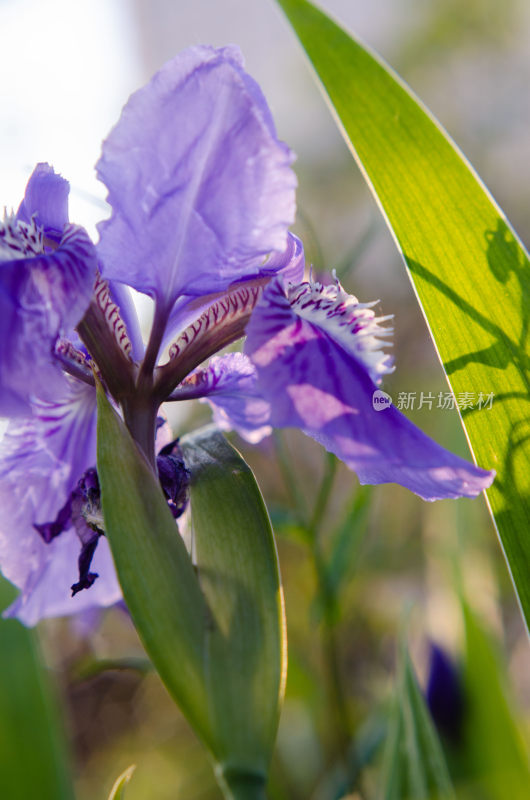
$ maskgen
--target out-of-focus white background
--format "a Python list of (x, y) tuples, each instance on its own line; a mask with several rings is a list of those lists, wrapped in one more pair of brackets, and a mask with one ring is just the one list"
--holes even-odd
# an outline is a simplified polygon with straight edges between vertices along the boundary
[[(114, 123), (127, 96), (150, 76), (162, 63), (184, 47), (201, 42), (219, 45), (234, 41), (242, 47), (250, 71), (262, 85), (272, 108), (281, 135), (299, 155), (298, 167), (302, 181), (301, 205), (320, 218), (319, 233), (333, 258), (341, 247), (332, 243), (341, 230), (341, 217), (352, 217), (347, 203), (347, 181), (357, 184), (356, 171), (319, 96), (295, 39), (273, 0), (28, 0), (0, 0), (0, 188), (3, 205), (16, 207), (34, 162), (48, 160), (72, 182), (72, 218), (90, 228), (101, 217), (104, 192), (92, 173), (102, 139)], [(528, 88), (530, 81), (530, 4), (524, 0), (467, 0), (465, 4), (454, 0), (325, 0), (321, 5), (376, 49), (399, 70), (455, 137), (523, 236), (530, 190), (525, 168), (530, 162), (530, 107)], [(318, 204), (332, 177), (343, 176), (339, 183), (346, 197), (326, 196), (320, 210)]]
[[(96, 222), (108, 214), (104, 188), (96, 179), (94, 169), (102, 140), (117, 120), (127, 97), (182, 48), (198, 43), (240, 45), (250, 72), (260, 83), (270, 103), (279, 133), (297, 154), (299, 220), (297, 232), (303, 237), (308, 258), (318, 270), (347, 265), (350, 255), (362, 241), (370, 240), (346, 288), (364, 300), (380, 298), (384, 312), (396, 314), (396, 355), (401, 375), (425, 365), (436, 370), (436, 358), (412, 291), (392, 241), (362, 179), (320, 95), (298, 43), (274, 0), (24, 0), (0, 0), (0, 208), (17, 208), (35, 162), (46, 161), (71, 182), (70, 217), (97, 239)], [(530, 2), (523, 0), (372, 0), (324, 0), (322, 6), (378, 51), (409, 83), (455, 138), (524, 239), (528, 233), (530, 138)]]

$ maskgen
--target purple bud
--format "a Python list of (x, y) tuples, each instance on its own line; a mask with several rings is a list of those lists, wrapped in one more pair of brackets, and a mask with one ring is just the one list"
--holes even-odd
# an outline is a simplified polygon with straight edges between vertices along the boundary
[(461, 679), (458, 671), (446, 654), (438, 645), (431, 643), (430, 654), (430, 668), (426, 691), (426, 701), (438, 731), (449, 740), (456, 744), (461, 737), (464, 706), (464, 700)]

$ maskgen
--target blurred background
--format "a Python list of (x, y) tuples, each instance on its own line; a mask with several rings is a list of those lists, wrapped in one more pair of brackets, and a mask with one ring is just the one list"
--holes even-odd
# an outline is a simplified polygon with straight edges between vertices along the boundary
[[(508, 708), (520, 731), (528, 730), (530, 717), (530, 658), (528, 643), (498, 542), (483, 500), (426, 504), (396, 486), (361, 492), (354, 476), (302, 436), (289, 433), (252, 451), (234, 439), (255, 471), (277, 531), (286, 600), (289, 641), (289, 679), (271, 781), (271, 798), (340, 798), (344, 763), (355, 737), (354, 763), (365, 767), (358, 796), (372, 797), (371, 772), (383, 734), (379, 721), (393, 688), (397, 634), (407, 612), (412, 655), (421, 683), (427, 681), (429, 645), (433, 640), (457, 662), (463, 656), (460, 594), (463, 590), (499, 649), (501, 683), (507, 685)], [(96, 236), (95, 223), (109, 212), (93, 170), (103, 138), (117, 120), (125, 99), (168, 59), (188, 45), (237, 43), (269, 101), (280, 135), (297, 154), (299, 216), (295, 227), (317, 272), (336, 268), (346, 288), (364, 301), (380, 298), (383, 313), (394, 313), (396, 371), (384, 388), (392, 394), (448, 391), (446, 383), (404, 267), (374, 203), (325, 106), (291, 30), (271, 0), (0, 0), (0, 67), (2, 78), (0, 122), (0, 184), (3, 205), (16, 210), (35, 162), (48, 161), (72, 183), (70, 217)], [(524, 240), (529, 241), (530, 183), (523, 167), (530, 163), (530, 4), (525, 0), (372, 0), (326, 0), (320, 4), (384, 57), (412, 87), (460, 146)], [(126, 613), (115, 609), (100, 616), (44, 622), (39, 627), (40, 644), (64, 703), (79, 800), (105, 796), (119, 772), (133, 762), (139, 764), (127, 800), (218, 797), (208, 759), (149, 667)], [(436, 408), (408, 412), (431, 435), (464, 456), (467, 448), (456, 412)], [(337, 563), (332, 612), (326, 605), (307, 528), (311, 521), (324, 554)], [(192, 406), (172, 418), (177, 435), (209, 419), (205, 406)], [(313, 513), (318, 487), (330, 488), (321, 509)]]

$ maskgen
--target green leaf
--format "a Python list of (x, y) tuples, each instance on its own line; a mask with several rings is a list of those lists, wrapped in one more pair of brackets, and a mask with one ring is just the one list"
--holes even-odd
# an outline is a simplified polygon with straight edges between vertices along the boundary
[(285, 624), (276, 548), (266, 509), (254, 476), (240, 455), (214, 427), (208, 427), (180, 440), (186, 463), (191, 472), (190, 496), (194, 538), (200, 585), (215, 619), (207, 630), (204, 653), (207, 687), (210, 699), (213, 724), (221, 739), (224, 752), (217, 753), (224, 772), (260, 770), (265, 778), (276, 735), (286, 674)]
[(208, 610), (198, 584), (193, 566), (157, 479), (143, 455), (110, 405), (102, 390), (98, 386), (98, 441), (97, 464), (102, 493), (102, 505), (106, 532), (112, 551), (119, 579), (129, 611), (147, 652), (168, 689), (198, 734), (212, 750), (215, 746), (215, 738), (211, 728), (203, 671), (203, 633)]
[(384, 756), (382, 786), (379, 796), (384, 800), (422, 800), (440, 798), (447, 800), (455, 798), (440, 742), (416, 679), (405, 641), (402, 641), (401, 648), (397, 687), (392, 718)]
[(153, 471), (102, 391), (98, 387), (98, 465), (105, 525), (125, 599), (144, 646), (165, 684), (217, 762), (216, 775), (228, 798), (260, 798), (263, 792), (276, 732), (285, 679), (285, 628), (276, 550), (268, 517), (254, 477), (245, 462), (217, 431), (209, 429), (181, 441), (191, 474), (191, 500), (196, 566), (192, 563)]
[(473, 777), (479, 780), (488, 797), (503, 800), (508, 797), (514, 800), (526, 800), (530, 783), (530, 773), (528, 757), (518, 722), (507, 698), (506, 675), (495, 649), (470, 608), (464, 604), (466, 654), (464, 674), (465, 688), (465, 728), (464, 733), (466, 758)]
[(124, 800), (125, 796), (125, 789), (131, 778), (136, 768), (136, 765), (131, 765), (117, 778), (111, 790), (108, 800)]
[(530, 436), (530, 347), (530, 268), (526, 253), (498, 207), (450, 138), (397, 76), (377, 58), (307, 0), (278, 0), (295, 30), (317, 74), (333, 114), (382, 211), (408, 267), (455, 396), (472, 391), (476, 407), (479, 393), (495, 395), (492, 408), (464, 411), (464, 427), (479, 465), (497, 470), (497, 478), (487, 494), (526, 621), (530, 623), (530, 473), (528, 463)]
[[(23, 626), (17, 619), (0, 619), (0, 785), (2, 797), (11, 800), (27, 800), (32, 797), (41, 800), (73, 800), (74, 795), (69, 764), (69, 754), (55, 697), (40, 653), (36, 632)], [(0, 608), (4, 609), (13, 598), (13, 587), (0, 576)]]

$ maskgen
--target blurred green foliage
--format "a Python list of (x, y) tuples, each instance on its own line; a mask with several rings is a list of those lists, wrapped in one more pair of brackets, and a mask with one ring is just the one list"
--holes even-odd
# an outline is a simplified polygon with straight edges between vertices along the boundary
[[(26, 800), (37, 797), (41, 800), (74, 800), (70, 768), (70, 754), (67, 747), (61, 718), (52, 681), (42, 660), (36, 632), (26, 628), (16, 619), (0, 619), (0, 796), (6, 800)], [(12, 586), (0, 575), (0, 608), (4, 609), (14, 599), (15, 593)]]

